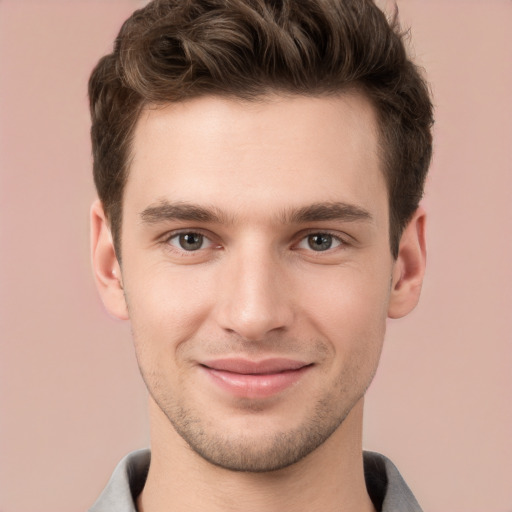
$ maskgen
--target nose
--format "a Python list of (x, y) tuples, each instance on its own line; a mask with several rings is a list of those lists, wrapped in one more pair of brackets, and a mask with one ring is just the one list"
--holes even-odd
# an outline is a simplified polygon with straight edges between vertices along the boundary
[(285, 269), (277, 256), (261, 250), (256, 252), (248, 250), (244, 253), (234, 255), (226, 260), (219, 286), (219, 292), (216, 302), (216, 321), (221, 328), (230, 333), (235, 333), (245, 341), (256, 341), (265, 339), (269, 334), (288, 330), (293, 320), (293, 311), (291, 294), (287, 281)]

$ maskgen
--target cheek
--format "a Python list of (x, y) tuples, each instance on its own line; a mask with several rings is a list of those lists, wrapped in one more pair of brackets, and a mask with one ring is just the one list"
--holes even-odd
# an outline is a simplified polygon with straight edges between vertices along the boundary
[(302, 304), (303, 313), (317, 319), (318, 326), (341, 332), (347, 332), (379, 326), (385, 322), (390, 294), (389, 275), (383, 272), (367, 272), (357, 269), (339, 268), (331, 271), (322, 276), (317, 276), (309, 281), (312, 285), (299, 285), (295, 296), (299, 298), (297, 304)]
[(320, 334), (328, 343), (333, 353), (332, 360), (336, 373), (352, 372), (351, 379), (368, 379), (373, 375), (380, 356), (385, 333), (389, 293), (388, 276), (383, 274), (367, 273), (354, 271), (344, 272), (341, 268), (339, 272), (334, 272), (330, 279), (322, 280), (325, 284), (321, 293), (317, 290), (313, 293), (302, 290), (300, 294), (308, 295), (308, 301), (303, 301), (302, 316), (307, 318), (312, 329)]
[(170, 360), (181, 344), (191, 338), (208, 315), (212, 303), (206, 292), (209, 287), (205, 276), (200, 272), (188, 272), (182, 268), (175, 272), (163, 265), (156, 265), (146, 269), (137, 276), (131, 273), (131, 280), (126, 283), (125, 289), (133, 336), (139, 362), (155, 366)]
[(169, 323), (176, 327), (186, 323), (204, 312), (207, 305), (207, 298), (211, 293), (211, 280), (207, 271), (202, 271), (196, 266), (186, 266), (174, 267), (164, 263), (157, 263), (131, 274), (131, 280), (127, 283), (125, 288), (132, 321), (144, 319), (147, 324), (154, 328), (162, 328)]

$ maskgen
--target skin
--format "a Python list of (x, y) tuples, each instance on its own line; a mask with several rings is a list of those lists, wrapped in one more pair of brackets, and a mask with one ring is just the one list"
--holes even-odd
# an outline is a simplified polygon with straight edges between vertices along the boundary
[[(364, 483), (361, 438), (364, 394), (376, 371), (382, 347), (387, 316), (397, 318), (407, 314), (417, 304), (425, 265), (424, 212), (419, 208), (402, 235), (398, 259), (392, 259), (389, 244), (389, 215), (386, 184), (380, 165), (375, 114), (367, 99), (353, 93), (327, 98), (268, 96), (255, 103), (209, 96), (144, 111), (136, 127), (130, 173), (123, 199), (122, 269), (115, 256), (109, 226), (99, 201), (92, 206), (92, 246), (96, 281), (106, 307), (115, 317), (130, 320), (139, 366), (150, 395), (150, 411), (152, 459), (147, 483), (138, 501), (139, 511), (194, 510), (298, 511), (373, 511)], [(205, 368), (205, 362), (221, 358), (241, 358), (255, 362), (277, 357), (300, 362), (308, 367), (291, 385), (266, 397), (245, 391), (240, 396), (222, 388)]]

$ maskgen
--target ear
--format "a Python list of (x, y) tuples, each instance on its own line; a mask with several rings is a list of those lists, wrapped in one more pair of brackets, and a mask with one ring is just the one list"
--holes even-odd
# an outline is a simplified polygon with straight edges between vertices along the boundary
[(129, 317), (123, 289), (121, 269), (116, 256), (112, 236), (110, 230), (103, 208), (101, 201), (97, 200), (92, 204), (90, 213), (91, 225), (91, 245), (92, 261), (96, 285), (106, 309), (110, 314), (119, 319), (127, 320)]
[(420, 206), (416, 211), (401, 235), (398, 256), (393, 266), (392, 286), (388, 312), (389, 318), (400, 318), (412, 311), (417, 304), (419, 299), (425, 270), (426, 260), (425, 228), (426, 216), (424, 209)]

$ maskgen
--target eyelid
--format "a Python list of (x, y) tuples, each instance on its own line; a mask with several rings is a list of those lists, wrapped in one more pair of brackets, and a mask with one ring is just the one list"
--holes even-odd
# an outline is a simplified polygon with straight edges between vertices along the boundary
[(167, 242), (169, 242), (174, 239), (179, 239), (180, 236), (185, 235), (200, 235), (202, 238), (202, 240), (207, 242), (207, 245), (209, 245), (213, 242), (206, 236), (201, 233), (194, 231), (184, 231), (186, 232), (175, 233), (170, 236), (167, 238)]
[(211, 241), (214, 235), (210, 232), (206, 230), (199, 228), (179, 228), (168, 231), (159, 237), (163, 241), (169, 240), (174, 237), (185, 234), (199, 234)]
[[(212, 248), (219, 248), (222, 246), (215, 242), (213, 234), (206, 230), (195, 228), (182, 228), (165, 233), (160, 239), (160, 243), (166, 246), (167, 249), (180, 253), (181, 255), (190, 256)], [(201, 235), (207, 244), (203, 247), (194, 251), (188, 251), (176, 245), (169, 243), (173, 239), (185, 234), (196, 234)]]
[[(298, 242), (293, 245), (297, 246), (301, 243), (305, 241), (309, 236), (314, 235), (326, 235), (330, 236), (340, 244), (335, 247), (331, 248), (326, 251), (318, 251), (319, 253), (324, 252), (328, 252), (343, 246), (347, 246), (350, 245), (350, 241), (347, 239), (351, 239), (350, 235), (344, 233), (336, 232), (326, 229), (327, 230), (317, 229), (312, 229), (306, 231), (299, 234), (298, 238), (299, 238)], [(310, 251), (314, 252), (311, 248)]]
[[(185, 256), (191, 256), (208, 249), (214, 248), (218, 249), (222, 248), (222, 244), (216, 241), (216, 235), (207, 230), (199, 228), (181, 228), (167, 232), (160, 237), (160, 243), (170, 250), (177, 252)], [(351, 246), (355, 241), (352, 236), (344, 232), (335, 231), (327, 229), (316, 229), (312, 228), (300, 232), (294, 237), (297, 241), (292, 244), (292, 248), (297, 248), (299, 244), (305, 241), (310, 235), (329, 235), (340, 244), (325, 251), (314, 251), (309, 247), (307, 252), (328, 253), (341, 248)], [(202, 236), (207, 243), (206, 247), (202, 247), (195, 251), (188, 251), (169, 243), (171, 239), (178, 237), (184, 234), (198, 234)]]

